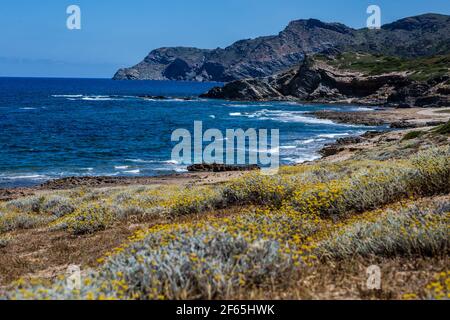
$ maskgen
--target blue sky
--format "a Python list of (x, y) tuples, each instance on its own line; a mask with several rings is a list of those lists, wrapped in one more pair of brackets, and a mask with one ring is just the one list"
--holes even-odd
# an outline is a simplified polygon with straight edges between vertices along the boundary
[[(381, 7), (383, 24), (405, 17), (430, 12), (450, 14), (450, 0), (344, 0), (163, 0), (69, 0), (1, 0), (0, 5), (0, 76), (98, 77), (111, 77), (118, 68), (135, 64), (141, 60), (153, 49), (164, 46), (192, 46), (204, 48), (224, 47), (237, 40), (278, 33), (292, 20), (304, 18), (315, 18), (330, 22), (341, 22), (356, 28), (363, 27), (367, 18), (366, 9), (369, 4), (376, 4)], [(72, 4), (79, 5), (82, 11), (82, 30), (69, 31), (66, 27), (66, 8)]]

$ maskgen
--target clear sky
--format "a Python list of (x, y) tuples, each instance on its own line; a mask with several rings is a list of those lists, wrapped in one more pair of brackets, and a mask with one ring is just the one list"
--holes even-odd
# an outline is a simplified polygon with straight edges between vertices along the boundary
[[(450, 1), (445, 0), (263, 0), (71, 0), (0, 0), (0, 76), (98, 77), (111, 77), (118, 68), (133, 65), (140, 61), (153, 49), (164, 46), (193, 46), (203, 48), (225, 47), (237, 40), (278, 33), (292, 20), (306, 18), (315, 18), (330, 22), (341, 22), (356, 28), (364, 27), (367, 18), (366, 9), (370, 4), (380, 5), (382, 12), (382, 22), (387, 23), (405, 17), (430, 12), (450, 14)], [(67, 30), (66, 25), (67, 16), (66, 9), (71, 4), (79, 5), (82, 13), (82, 30)]]

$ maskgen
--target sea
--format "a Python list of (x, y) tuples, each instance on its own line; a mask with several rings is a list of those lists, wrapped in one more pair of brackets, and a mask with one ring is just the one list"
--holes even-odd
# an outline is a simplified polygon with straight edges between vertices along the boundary
[[(185, 172), (188, 165), (171, 160), (172, 149), (178, 143), (171, 141), (172, 132), (177, 129), (193, 130), (194, 121), (202, 121), (204, 130), (212, 128), (221, 130), (224, 134), (226, 129), (279, 129), (280, 135), (279, 157), (282, 164), (296, 164), (320, 158), (318, 151), (326, 144), (343, 137), (359, 135), (376, 127), (340, 124), (310, 116), (308, 112), (317, 110), (358, 111), (370, 109), (364, 107), (348, 105), (312, 105), (289, 102), (238, 102), (198, 98), (200, 94), (222, 83), (207, 83), (164, 81), (116, 81), (104, 79), (4, 78), (0, 78), (0, 188), (34, 186), (51, 179), (73, 176), (153, 176)], [(164, 96), (168, 99), (143, 99), (143, 96)]]

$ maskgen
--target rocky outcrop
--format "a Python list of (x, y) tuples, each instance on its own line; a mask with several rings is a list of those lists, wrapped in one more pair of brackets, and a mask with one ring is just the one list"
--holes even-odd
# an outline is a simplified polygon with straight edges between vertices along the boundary
[(249, 171), (260, 170), (260, 167), (257, 165), (230, 165), (214, 163), (204, 163), (202, 164), (196, 164), (188, 166), (187, 170), (190, 172), (221, 172), (242, 171)]
[(445, 15), (431, 14), (408, 18), (383, 26), (381, 30), (354, 29), (338, 23), (325, 23), (315, 19), (293, 21), (281, 32), (277, 35), (239, 41), (224, 49), (220, 48), (209, 50), (180, 47), (155, 49), (141, 62), (134, 67), (121, 69), (115, 74), (114, 79), (119, 80), (180, 80), (228, 82), (240, 79), (270, 76), (294, 66), (301, 62), (305, 55), (311, 55), (317, 53), (327, 53), (337, 50), (348, 50), (411, 57), (432, 55), (450, 51), (450, 17)]
[(216, 87), (200, 97), (233, 100), (254, 100), (258, 101), (271, 100), (292, 100), (319, 103), (347, 103), (369, 105), (382, 105), (396, 107), (408, 107), (412, 106), (433, 107), (450, 106), (449, 95), (444, 93), (448, 90), (449, 76), (443, 76), (424, 82), (413, 81), (408, 76), (408, 72), (395, 72), (376, 75), (367, 75), (361, 72), (336, 69), (326, 60), (306, 58), (300, 66), (270, 77), (240, 80), (229, 83), (222, 87)]

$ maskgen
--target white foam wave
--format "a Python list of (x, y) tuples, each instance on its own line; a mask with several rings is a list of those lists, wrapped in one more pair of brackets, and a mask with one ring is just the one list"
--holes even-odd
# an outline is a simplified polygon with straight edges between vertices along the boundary
[(124, 170), (129, 168), (129, 166), (115, 166), (115, 169), (120, 170)]
[(326, 119), (319, 119), (307, 116), (304, 115), (306, 111), (296, 111), (276, 110), (272, 110), (264, 109), (255, 112), (247, 113), (239, 113), (241, 112), (230, 113), (230, 116), (241, 116), (249, 118), (255, 118), (261, 120), (269, 120), (286, 123), (296, 123), (319, 124), (323, 124), (336, 125), (333, 121)]
[(135, 169), (135, 170), (124, 171), (124, 173), (135, 174), (139, 174), (140, 172), (140, 170), (139, 169)]
[(0, 178), (7, 180), (41, 180), (48, 179), (49, 177), (44, 175), (32, 174), (31, 175), (27, 175), (7, 176), (3, 176)]
[(322, 134), (318, 135), (318, 137), (323, 138), (333, 139), (339, 137), (343, 137), (351, 135), (348, 133), (336, 133), (334, 134)]
[(52, 97), (57, 98), (80, 98), (84, 96), (80, 94), (68, 94), (66, 95), (52, 95)]
[(175, 160), (166, 160), (168, 161), (163, 161), (163, 163), (175, 165), (179, 164), (179, 162)]
[(125, 159), (125, 161), (127, 161), (135, 163), (152, 163), (156, 162), (154, 160), (150, 160), (136, 159)]
[(308, 161), (312, 161), (316, 160), (320, 158), (320, 156), (316, 154), (309, 154), (307, 155), (300, 155), (297, 157), (286, 157), (281, 159), (284, 161), (286, 161), (293, 164), (300, 164)]

